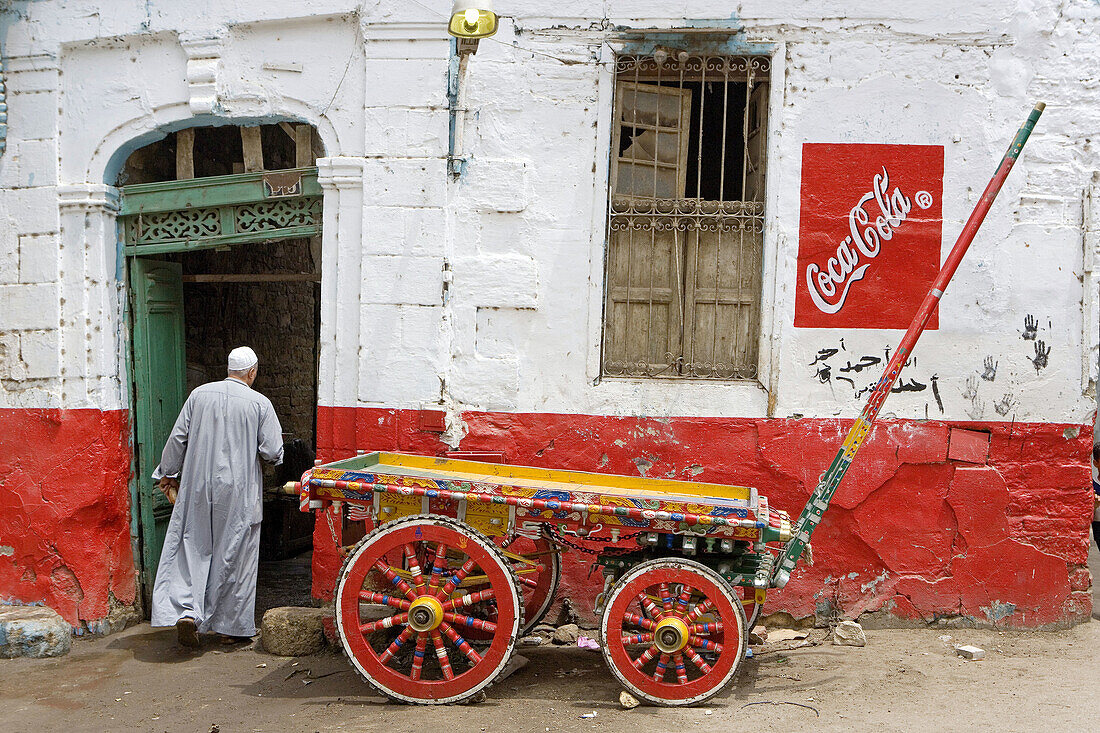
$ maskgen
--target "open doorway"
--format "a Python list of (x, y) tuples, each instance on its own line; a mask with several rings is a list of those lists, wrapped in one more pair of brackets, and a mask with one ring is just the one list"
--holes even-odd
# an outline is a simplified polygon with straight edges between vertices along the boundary
[(256, 621), (270, 606), (311, 604), (310, 573), (313, 515), (298, 511), (298, 499), (278, 490), (312, 465), (315, 450), (319, 344), (321, 208), (314, 161), (321, 153), (315, 131), (308, 125), (285, 123), (248, 127), (228, 126), (193, 128), (176, 132), (131, 154), (119, 176), (123, 202), (121, 214), (131, 293), (135, 442), (144, 589), (148, 602), (170, 509), (149, 478), (184, 398), (198, 385), (226, 378), (226, 356), (233, 347), (247, 344), (258, 353), (260, 370), (254, 388), (270, 398), (282, 426), (285, 450), (283, 467), (266, 467)]

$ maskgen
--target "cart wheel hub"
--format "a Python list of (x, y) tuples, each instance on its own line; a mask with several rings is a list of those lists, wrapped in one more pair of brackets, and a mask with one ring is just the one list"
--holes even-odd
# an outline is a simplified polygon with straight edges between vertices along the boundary
[(676, 653), (686, 646), (690, 635), (687, 625), (680, 618), (670, 617), (659, 622), (654, 632), (654, 642), (661, 652), (668, 653)]
[(409, 625), (417, 632), (428, 632), (437, 628), (442, 621), (443, 611), (441, 603), (433, 597), (425, 596), (413, 600), (408, 613)]

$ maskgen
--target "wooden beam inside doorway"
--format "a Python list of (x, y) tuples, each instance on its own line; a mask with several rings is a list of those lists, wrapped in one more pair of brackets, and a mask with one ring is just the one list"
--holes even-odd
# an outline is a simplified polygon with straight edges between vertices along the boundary
[(261, 127), (242, 127), (241, 131), (244, 165), (245, 173), (264, 171), (264, 165), (261, 138)]
[(176, 133), (176, 180), (182, 180), (194, 179), (194, 128), (187, 128)]

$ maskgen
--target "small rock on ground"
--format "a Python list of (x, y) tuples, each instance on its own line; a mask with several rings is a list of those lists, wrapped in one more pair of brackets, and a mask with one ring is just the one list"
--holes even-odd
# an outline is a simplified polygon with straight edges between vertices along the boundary
[(576, 644), (580, 634), (580, 629), (578, 625), (570, 623), (559, 627), (555, 631), (552, 638), (554, 643), (564, 645)]
[(0, 608), (0, 658), (29, 657), (36, 658), (61, 656), (67, 654), (71, 649), (72, 630), (69, 624), (53, 609), (43, 606), (8, 606)]
[(751, 644), (764, 644), (768, 639), (768, 632), (767, 628), (761, 625), (756, 625), (751, 631), (748, 638), (748, 642)]
[(640, 703), (635, 697), (626, 691), (620, 692), (619, 701), (622, 708), (628, 710), (638, 707)]
[(866, 636), (860, 624), (846, 620), (839, 623), (833, 632), (833, 644), (861, 647), (865, 646), (867, 642)]
[(325, 645), (325, 639), (322, 622), (323, 609), (306, 607), (280, 607), (266, 610), (261, 623), (261, 637), (264, 650), (278, 656), (303, 656), (321, 651)]

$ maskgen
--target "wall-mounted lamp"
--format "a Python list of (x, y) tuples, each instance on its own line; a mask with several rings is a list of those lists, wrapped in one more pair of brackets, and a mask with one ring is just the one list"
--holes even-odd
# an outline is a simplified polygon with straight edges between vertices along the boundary
[(455, 0), (447, 32), (458, 39), (459, 54), (476, 52), (478, 40), (495, 34), (498, 27), (498, 19), (493, 9), (491, 0)]
[(454, 0), (447, 32), (454, 38), (448, 76), (449, 138), (448, 143), (448, 170), (455, 179), (460, 178), (466, 168), (466, 159), (462, 152), (462, 141), (465, 124), (464, 80), (470, 55), (477, 51), (479, 39), (489, 37), (496, 33), (498, 26), (498, 19), (493, 9), (492, 0)]

